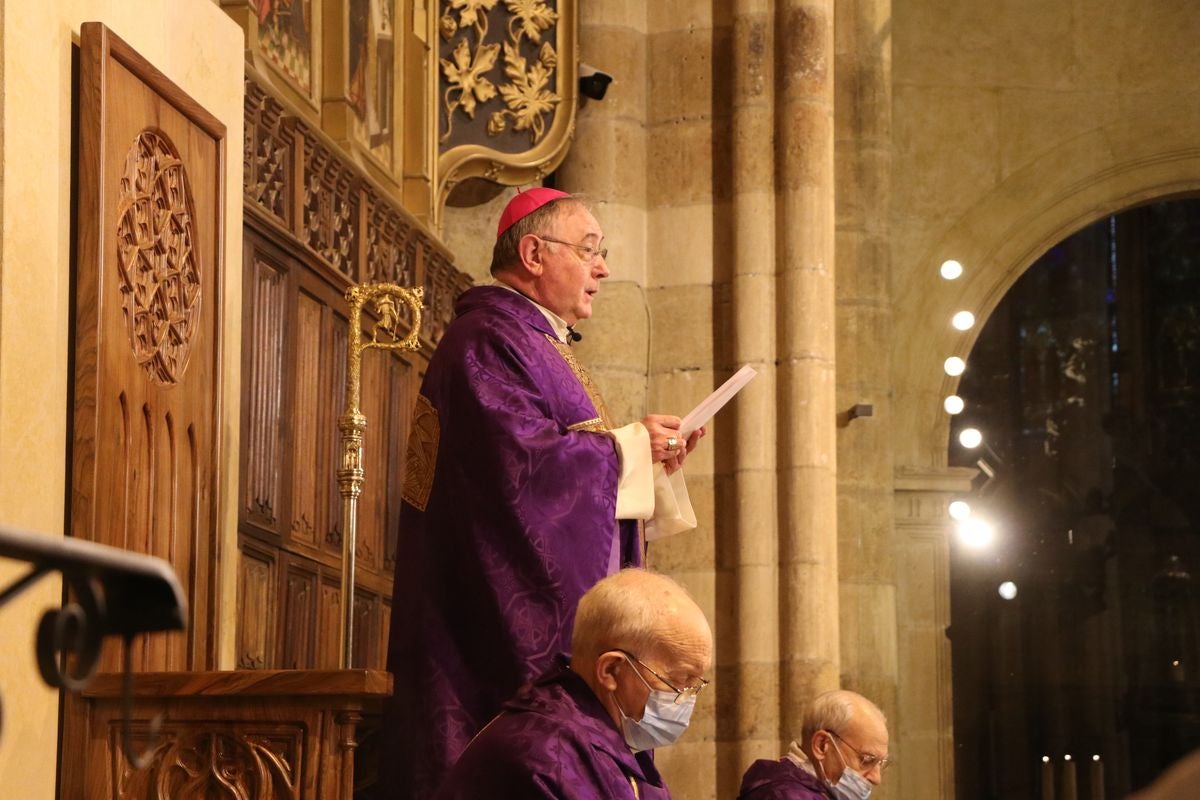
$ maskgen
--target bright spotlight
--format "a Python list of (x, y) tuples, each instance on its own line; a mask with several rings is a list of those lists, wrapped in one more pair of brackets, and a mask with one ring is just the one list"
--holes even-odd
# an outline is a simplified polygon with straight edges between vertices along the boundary
[(956, 313), (952, 318), (952, 324), (954, 328), (960, 331), (966, 331), (972, 328), (975, 323), (975, 317), (973, 313), (964, 310)]
[(979, 447), (982, 443), (983, 438), (981, 432), (975, 428), (965, 428), (959, 434), (959, 441), (962, 446), (968, 449), (973, 449)]
[(961, 521), (967, 519), (971, 514), (971, 509), (969, 504), (965, 501), (960, 500), (956, 500), (949, 503), (948, 512), (951, 518)]
[(963, 272), (963, 268), (960, 262), (953, 260), (947, 260), (941, 265), (940, 272), (941, 276), (947, 280), (954, 280), (961, 276)]
[(976, 518), (972, 518), (959, 523), (958, 532), (959, 541), (966, 546), (975, 549), (981, 549), (992, 543), (995, 533), (993, 526), (982, 520)]
[(962, 398), (956, 395), (950, 395), (945, 398), (943, 403), (944, 409), (949, 415), (956, 415), (960, 413), (964, 410), (965, 404)]
[(1005, 581), (1000, 584), (998, 588), (998, 592), (1001, 598), (1005, 600), (1012, 600), (1017, 596), (1018, 590), (1016, 584), (1011, 581)]
[(953, 356), (946, 359), (944, 363), (944, 370), (946, 374), (953, 377), (961, 375), (965, 369), (965, 363), (963, 359), (957, 356)]

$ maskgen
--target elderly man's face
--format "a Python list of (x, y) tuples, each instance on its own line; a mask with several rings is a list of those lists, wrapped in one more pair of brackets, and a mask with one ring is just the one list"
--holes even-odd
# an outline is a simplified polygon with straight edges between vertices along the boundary
[(874, 714), (859, 708), (843, 730), (828, 733), (831, 739), (823, 765), (828, 780), (836, 784), (846, 767), (853, 769), (875, 786), (882, 784), (882, 763), (888, 756), (889, 739), (886, 725)]
[(670, 692), (698, 687), (711, 665), (712, 643), (711, 633), (706, 621), (698, 610), (687, 609), (675, 625), (661, 635), (659, 645), (648, 653), (633, 653), (640, 662), (628, 661), (623, 671), (627, 677), (618, 683), (617, 695), (621, 706), (632, 719), (641, 720), (651, 690)]
[(570, 324), (592, 316), (592, 300), (599, 290), (600, 281), (610, 275), (605, 260), (599, 253), (603, 240), (603, 232), (592, 214), (582, 206), (573, 203), (571, 208), (560, 215), (542, 240), (545, 269), (539, 279), (539, 302)]

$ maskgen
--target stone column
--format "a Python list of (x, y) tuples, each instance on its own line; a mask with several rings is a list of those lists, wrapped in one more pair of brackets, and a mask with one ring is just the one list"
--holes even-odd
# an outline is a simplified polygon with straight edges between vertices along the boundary
[(952, 525), (946, 509), (953, 495), (969, 492), (975, 470), (966, 468), (919, 469), (898, 467), (895, 473), (895, 498), (897, 605), (905, 611), (898, 621), (899, 684), (905, 688), (897, 695), (891, 735), (891, 750), (898, 755), (897, 766), (887, 774), (890, 796), (951, 800), (954, 796), (953, 741), (953, 710), (951, 686), (951, 652), (946, 630), (950, 622), (949, 553), (948, 539)]
[(719, 454), (721, 521), (717, 565), (718, 597), (722, 599), (719, 629), (720, 714), (717, 727), (719, 785), (732, 797), (745, 768), (757, 758), (778, 757), (780, 734), (779, 703), (779, 621), (775, 339), (774, 66), (773, 3), (768, 0), (738, 0), (734, 4), (732, 55), (731, 202), (730, 219), (732, 254), (727, 275), (731, 313), (731, 339), (722, 377), (748, 362), (759, 374), (733, 406), (734, 432)]
[(776, 114), (778, 176), (776, 240), (779, 244), (777, 289), (779, 345), (778, 356), (779, 461), (781, 710), (783, 726), (790, 730), (813, 695), (838, 686), (839, 640), (838, 622), (835, 386), (833, 30), (834, 0), (778, 0), (776, 34), (779, 80)]
[(645, 124), (646, 106), (646, 9), (638, 4), (579, 3), (580, 59), (615, 76), (603, 101), (581, 100), (573, 145), (557, 173), (557, 188), (586, 196), (605, 234), (610, 276), (603, 284), (594, 306), (594, 317), (578, 326), (584, 338), (575, 349), (596, 380), (615, 419), (624, 422), (641, 419), (647, 411), (647, 349), (649, 345), (649, 317), (645, 290), (646, 280), (647, 176)]
[[(890, 392), (891, 320), (889, 222), (891, 147), (891, 2), (887, 0), (836, 0), (836, 152), (837, 210), (836, 235), (837, 283), (837, 324), (838, 496), (840, 644), (842, 686), (870, 697), (895, 720), (897, 681), (897, 625)], [(858, 403), (872, 404), (874, 415), (850, 420), (845, 411)]]

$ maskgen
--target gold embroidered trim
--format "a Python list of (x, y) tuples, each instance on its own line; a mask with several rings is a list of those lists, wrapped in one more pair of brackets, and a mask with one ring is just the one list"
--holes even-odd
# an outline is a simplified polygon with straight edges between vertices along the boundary
[(567, 364), (585, 391), (599, 415), (599, 421), (602, 427), (589, 427), (594, 425), (597, 420), (589, 420), (585, 422), (576, 423), (568, 428), (570, 430), (583, 429), (601, 432), (614, 429), (613, 420), (596, 384), (588, 372), (578, 360), (569, 346), (551, 335), (545, 334), (546, 339), (552, 344)]
[(601, 418), (597, 417), (592, 419), (576, 423), (568, 426), (567, 431), (580, 431), (603, 432), (607, 429), (603, 425)]
[(419, 394), (414, 407), (405, 463), (403, 500), (421, 511), (425, 511), (431, 491), (440, 438), (440, 423), (437, 411), (425, 396)]

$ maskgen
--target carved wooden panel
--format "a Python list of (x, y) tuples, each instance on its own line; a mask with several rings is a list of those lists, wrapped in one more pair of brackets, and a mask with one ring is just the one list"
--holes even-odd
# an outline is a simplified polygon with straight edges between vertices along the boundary
[[(363, 353), (362, 366), (362, 410), (368, 421), (367, 438), (372, 445), (365, 448), (363, 463), (367, 477), (359, 503), (358, 546), (357, 556), (362, 570), (378, 572), (382, 564), (384, 528), (387, 520), (387, 484), (395, 478), (388, 471), (389, 420), (387, 413), (390, 387), (388, 366), (391, 356), (386, 351), (368, 350)], [(388, 476), (386, 480), (370, 479), (371, 475), (383, 477)]]
[[(239, 541), (244, 553), (272, 552), (277, 611), (265, 660), (268, 665), (337, 666), (339, 657), (341, 615), (339, 593), (342, 534), (342, 499), (335, 479), (341, 440), (336, 421), (344, 406), (347, 330), (344, 290), (356, 280), (376, 280), (428, 286), (427, 324), (422, 333), (425, 351), (400, 357), (368, 353), (363, 398), (368, 418), (365, 493), (360, 500), (358, 589), (374, 599), (360, 610), (369, 617), (369, 628), (355, 636), (374, 663), (381, 663), (385, 649), (383, 604), (390, 596), (399, 520), (401, 475), (415, 379), (452, 315), (453, 302), (471, 281), (452, 266), (449, 254), (429, 231), (321, 132), (293, 113), (250, 73), (246, 84), (243, 192), (246, 205), (243, 322), (243, 394)], [(239, 641), (262, 643), (259, 622), (243, 612), (239, 624), (252, 627)], [(261, 557), (238, 574), (243, 581), (262, 577)], [(258, 650), (241, 664), (259, 663), (263, 658)]]
[(238, 617), (237, 656), (237, 667), (248, 669), (263, 669), (274, 665), (274, 624), (276, 620), (277, 598), (276, 586), (277, 576), (275, 554), (269, 549), (243, 543), (240, 549), (237, 611)]
[(302, 563), (301, 558), (289, 559), (284, 590), (284, 626), (281, 639), (283, 653), (282, 666), (289, 669), (309, 668), (313, 666), (317, 608), (318, 600), (317, 593), (318, 577), (316, 572), (310, 565)]
[(382, 668), (381, 642), (374, 637), (379, 628), (378, 618), (379, 612), (378, 596), (368, 592), (358, 591), (355, 595), (355, 630), (362, 633), (354, 638), (354, 663), (369, 668)]
[(245, 108), (243, 162), (243, 187), (247, 202), (255, 204), (286, 226), (292, 214), (294, 154), (294, 135), (292, 126), (287, 122), (282, 105), (253, 81), (247, 79), (245, 83)]
[(386, 455), (389, 479), (382, 487), (384, 494), (382, 500), (386, 505), (387, 513), (384, 530), (383, 575), (390, 580), (394, 572), (396, 557), (408, 432), (415, 383), (410, 378), (412, 368), (401, 359), (392, 356), (389, 360), (389, 377), (387, 390), (389, 430), (387, 438), (381, 444), (387, 447)]
[(330, 511), (327, 516), (324, 546), (328, 552), (340, 558), (342, 543), (342, 501), (335, 474), (337, 457), (341, 450), (340, 434), (335, 420), (345, 410), (344, 389), (347, 371), (348, 321), (341, 313), (330, 313), (327, 318), (327, 346), (322, 353), (323, 375), (330, 392), (330, 404), (325, 426), (330, 468), (329, 478), (325, 482), (325, 494)]
[(246, 521), (278, 535), (278, 518), (282, 503), (281, 466), (283, 429), (286, 421), (281, 412), (284, 402), (284, 361), (289, 287), (286, 270), (275, 259), (247, 239), (248, 256), (244, 276), (243, 381), (243, 429), (245, 457), (242, 462), (242, 512)]
[(335, 581), (322, 582), (320, 587), (317, 649), (316, 668), (334, 668), (340, 663), (340, 631), (342, 612), (339, 583)]
[[(416, 239), (412, 225), (398, 210), (382, 200), (376, 192), (368, 190), (365, 196), (365, 206), (368, 216), (366, 231), (366, 246), (363, 250), (366, 259), (365, 272), (368, 281), (396, 283), (405, 286), (415, 285), (415, 264), (409, 244), (415, 245)], [(406, 305), (401, 312), (410, 313)], [(409, 321), (402, 316), (402, 324)]]
[[(120, 675), (99, 674), (82, 699), (83, 733), (60, 788), (60, 797), (134, 800), (353, 800), (360, 722), (377, 718), (382, 698), (392, 691), (389, 674), (364, 670), (309, 671), (291, 670), (145, 673), (139, 677), (130, 714), (132, 745), (152, 758), (145, 770), (133, 770), (121, 748)], [(161, 713), (163, 720), (160, 738), (150, 736), (148, 721)]]
[(154, 746), (153, 760), (146, 769), (135, 770), (121, 748), (120, 722), (112, 719), (109, 723), (113, 775), (119, 775), (115, 795), (118, 800), (209, 800), (217, 797), (235, 800), (298, 800), (302, 796), (300, 778), (304, 770), (304, 730), (299, 724), (231, 724), (216, 726), (206, 721), (175, 721), (167, 725), (156, 740), (144, 723), (133, 728), (130, 737), (139, 751)]
[(353, 267), (353, 248), (355, 244), (360, 179), (353, 170), (317, 137), (306, 131), (302, 135), (304, 169), (303, 200), (299, 234), (302, 241), (334, 270), (352, 281), (358, 278)]
[[(220, 356), (222, 336), (224, 126), (100, 23), (87, 23), (81, 28), (78, 231), (71, 519), (73, 535), (168, 558), (179, 575), (191, 606), (190, 632), (182, 640), (158, 636), (135, 653), (140, 668), (196, 669), (213, 663), (212, 581), (220, 463)], [(105, 669), (118, 666), (116, 649), (105, 655)]]
[(291, 527), (291, 539), (318, 548), (317, 532), (324, 527), (323, 511), (324, 493), (318, 490), (330, 478), (329, 457), (322, 432), (327, 429), (328, 421), (323, 406), (325, 384), (320, 366), (323, 325), (326, 309), (322, 302), (301, 291), (298, 296), (294, 372), (293, 380), (295, 389), (292, 418), (298, 422), (293, 439), (293, 457)]

